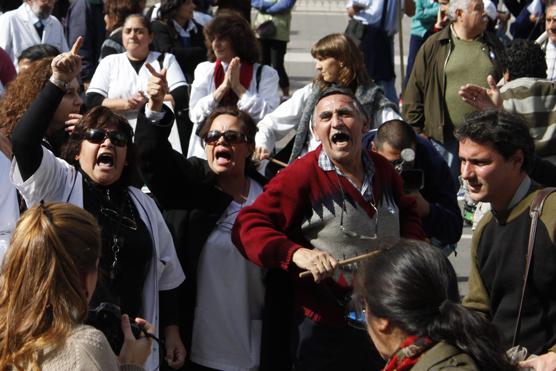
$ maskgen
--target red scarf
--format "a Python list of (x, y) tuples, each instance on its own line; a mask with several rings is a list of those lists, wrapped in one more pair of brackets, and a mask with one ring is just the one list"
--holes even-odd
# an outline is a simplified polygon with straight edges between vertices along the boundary
[(403, 371), (410, 370), (419, 360), (422, 354), (434, 345), (434, 343), (431, 339), (427, 337), (409, 336), (400, 344), (399, 348), (393, 356), (388, 361), (383, 371)]
[[(248, 90), (252, 79), (253, 71), (253, 64), (241, 63), (240, 68), (240, 82), (243, 87)], [(225, 72), (221, 60), (217, 59), (215, 63), (214, 75), (215, 89), (219, 87), (223, 83), (225, 76)], [(219, 106), (235, 106), (240, 98), (230, 89), (219, 102)]]

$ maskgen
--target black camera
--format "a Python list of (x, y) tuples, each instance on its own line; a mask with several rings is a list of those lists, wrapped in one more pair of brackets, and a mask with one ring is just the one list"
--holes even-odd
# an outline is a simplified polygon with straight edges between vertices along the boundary
[[(124, 341), (124, 335), (121, 326), (121, 312), (119, 306), (111, 303), (102, 302), (96, 308), (88, 310), (88, 316), (85, 322), (89, 325), (94, 327), (102, 332), (107, 339), (112, 349), (116, 355), (119, 355)], [(144, 330), (144, 329), (133, 320), (130, 319), (131, 331), (137, 339)]]
[(421, 190), (424, 186), (424, 174), (423, 170), (414, 168), (415, 155), (415, 151), (411, 148), (406, 148), (401, 151), (400, 155), (400, 159), (394, 162), (394, 166), (402, 178), (403, 180), (403, 189), (404, 193), (413, 193)]

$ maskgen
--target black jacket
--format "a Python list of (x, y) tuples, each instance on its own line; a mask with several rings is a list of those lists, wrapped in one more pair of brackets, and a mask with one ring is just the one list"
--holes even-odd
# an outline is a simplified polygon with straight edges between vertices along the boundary
[[(180, 308), (182, 313), (181, 328), (184, 344), (190, 350), (196, 295), (198, 263), (202, 248), (217, 222), (232, 200), (232, 197), (217, 188), (216, 176), (209, 167), (207, 161), (194, 157), (187, 159), (181, 154), (173, 150), (167, 139), (174, 119), (170, 110), (166, 108), (165, 117), (157, 124), (148, 123), (143, 110), (139, 113), (135, 135), (138, 165), (144, 180), (162, 209), (167, 223), (173, 236), (178, 256), (187, 277), (181, 289)], [(263, 341), (261, 359), (261, 370), (287, 370), (289, 359), (288, 341), (290, 336), (290, 324), (293, 305), (289, 276), (285, 271), (271, 270), (266, 277), (265, 315), (263, 321)], [(266, 184), (266, 179), (253, 169), (247, 169), (247, 175), (262, 185)]]

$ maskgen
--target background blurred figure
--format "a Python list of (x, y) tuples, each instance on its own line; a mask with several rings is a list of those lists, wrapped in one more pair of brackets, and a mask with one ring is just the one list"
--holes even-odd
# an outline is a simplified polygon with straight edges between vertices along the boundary
[(48, 57), (52, 58), (60, 54), (60, 51), (55, 47), (49, 44), (36, 44), (22, 51), (18, 58), (18, 69), (20, 73), (29, 67), (31, 63), (37, 60)]
[(152, 22), (153, 38), (153, 50), (161, 52), (173, 53), (189, 83), (193, 81), (193, 73), (198, 64), (207, 60), (207, 49), (205, 43), (203, 31), (203, 27), (193, 19), (193, 15), (195, 7), (193, 0), (165, 0), (161, 4), (158, 10), (158, 20)]
[(80, 75), (80, 82), (84, 85), (86, 90), (100, 59), (100, 54), (102, 45), (106, 37), (106, 32), (104, 20), (104, 4), (102, 0), (75, 0), (70, 5), (67, 14), (65, 25), (69, 45), (73, 45), (79, 36), (84, 36), (83, 44), (79, 52), (82, 59), (82, 69)]
[(317, 74), (313, 82), (298, 90), (275, 110), (266, 115), (258, 124), (259, 131), (256, 136), (256, 157), (261, 160), (269, 158), (274, 151), (276, 143), (292, 131), (296, 131), (291, 153), (284, 153), (282, 161), (292, 162), (300, 156), (316, 148), (319, 144), (310, 127), (316, 102), (321, 92), (333, 85), (349, 88), (363, 106), (370, 120), (370, 128), (377, 127), (387, 121), (401, 118), (397, 112), (397, 106), (386, 98), (381, 88), (374, 83), (367, 75), (361, 51), (349, 37), (343, 34), (330, 34), (317, 41), (311, 50), (311, 55), (317, 60), (316, 65)]
[(143, 12), (144, 4), (143, 0), (106, 0), (104, 4), (104, 15), (105, 29), (108, 34), (101, 47), (100, 58), (102, 59), (108, 55), (122, 53), (126, 51), (122, 41), (122, 31), (124, 22), (127, 17), (133, 14), (140, 14)]
[(0, 98), (4, 94), (4, 90), (7, 84), (11, 81), (16, 77), (16, 71), (11, 59), (9, 55), (0, 47)]
[[(286, 53), (290, 36), (291, 22), (291, 13), (296, 1), (297, 0), (276, 0), (272, 1), (256, 0), (252, 0), (252, 7), (257, 10), (253, 25), (257, 32), (262, 51), (262, 63), (271, 66), (277, 70), (280, 79), (279, 84), (282, 91), (282, 99), (289, 98), (289, 79), (284, 66), (284, 57)], [(264, 33), (260, 32), (258, 27), (265, 22), (272, 22), (274, 32), (270, 32)]]
[[(134, 129), (138, 111), (148, 100), (145, 94), (150, 74), (145, 64), (151, 64), (159, 73), (164, 68), (169, 86), (169, 94), (166, 98), (177, 112), (181, 112), (187, 108), (188, 96), (186, 80), (174, 56), (169, 53), (161, 53), (150, 51), (149, 46), (153, 39), (153, 34), (148, 20), (142, 14), (135, 14), (127, 17), (123, 26), (123, 42), (126, 52), (108, 56), (101, 61), (94, 74), (86, 94), (86, 104), (89, 109), (96, 106), (101, 105), (106, 107), (125, 116)], [(182, 150), (177, 128), (175, 128), (172, 135), (172, 142), (175, 149)]]
[(69, 50), (61, 23), (51, 13), (54, 6), (55, 0), (25, 0), (19, 8), (0, 15), (0, 47), (6, 50), (15, 66), (17, 58), (23, 50), (33, 45), (43, 43), (51, 44), (63, 52)]
[(250, 0), (214, 0), (212, 4), (218, 7), (217, 14), (223, 11), (234, 11), (238, 13), (250, 24), (251, 18), (251, 4)]
[(546, 53), (547, 71), (547, 77), (550, 81), (556, 79), (556, 0), (548, 0), (546, 4), (545, 19), (545, 40), (540, 44)]
[(454, 368), (460, 370), (517, 370), (515, 366), (510, 365), (498, 341), (495, 329), (479, 315), (461, 306), (455, 271), (450, 263), (439, 250), (423, 243), (402, 240), (391, 247), (386, 247), (374, 256), (361, 263), (360, 273), (356, 282), (357, 303), (362, 305), (369, 335), (382, 357), (388, 361), (384, 371), (431, 370)]
[(234, 106), (247, 113), (256, 121), (260, 120), (267, 114), (273, 111), (279, 104), (278, 82), (279, 78), (277, 73), (273, 68), (259, 64), (259, 47), (254, 32), (249, 24), (239, 15), (235, 12), (220, 12), (207, 26), (204, 31), (209, 54), (209, 61), (199, 64), (195, 70), (194, 78), (191, 88), (189, 116), (194, 125), (189, 143), (188, 157), (195, 156), (205, 159), (205, 152), (197, 132), (205, 120), (216, 107), (230, 105)]
[[(86, 211), (70, 204), (63, 203), (41, 204), (24, 213), (17, 225), (10, 248), (3, 265), (0, 283), (0, 369), (39, 369), (48, 371), (61, 370), (87, 371), (91, 370), (114, 371), (133, 366), (141, 370), (151, 350), (151, 340), (143, 334), (137, 340), (132, 333), (128, 315), (122, 315), (121, 326), (125, 339), (120, 356), (116, 357), (102, 332), (83, 323), (87, 313), (88, 304), (95, 289), (100, 251), (100, 230), (94, 218)], [(153, 332), (153, 326), (138, 317), (137, 322), (149, 332)]]

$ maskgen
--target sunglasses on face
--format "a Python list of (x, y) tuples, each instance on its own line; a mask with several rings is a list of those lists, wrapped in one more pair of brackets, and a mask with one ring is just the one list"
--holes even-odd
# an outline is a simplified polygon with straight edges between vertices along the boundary
[(103, 129), (93, 128), (95, 129), (88, 129), (84, 134), (84, 139), (92, 143), (99, 144), (105, 141), (106, 137), (110, 139), (111, 143), (117, 146), (122, 147), (126, 146), (128, 142), (128, 137), (124, 134), (120, 132), (116, 131), (111, 131)]
[(214, 144), (219, 141), (222, 136), (227, 144), (234, 144), (247, 143), (248, 141), (246, 135), (240, 132), (236, 131), (230, 130), (223, 132), (216, 130), (212, 130), (207, 133), (204, 138), (205, 144), (210, 145)]

